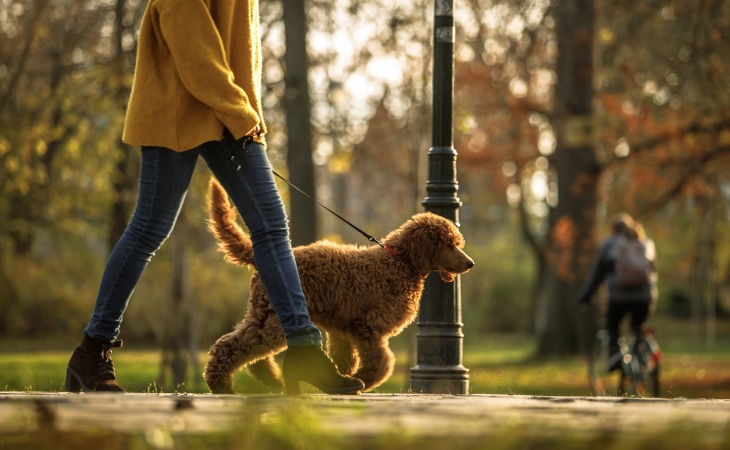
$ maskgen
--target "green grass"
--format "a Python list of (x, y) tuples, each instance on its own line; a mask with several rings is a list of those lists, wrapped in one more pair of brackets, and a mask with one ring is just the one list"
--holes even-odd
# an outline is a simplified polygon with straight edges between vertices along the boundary
[[(589, 395), (585, 362), (582, 357), (572, 357), (549, 361), (543, 361), (532, 359), (533, 343), (531, 337), (520, 335), (501, 335), (471, 336), (467, 333), (464, 346), (463, 364), (470, 370), (470, 393), (491, 394), (561, 395)], [(730, 398), (730, 359), (725, 349), (730, 348), (730, 321), (718, 322), (718, 337), (714, 349), (709, 349), (694, 339), (692, 329), (686, 322), (663, 319), (654, 322), (663, 353), (662, 372), (662, 396), (670, 398)], [(19, 391), (63, 391), (65, 367), (76, 342), (71, 340), (54, 340), (0, 341), (0, 390)], [(200, 375), (206, 359), (205, 353), (201, 352), (198, 357), (199, 364), (196, 373), (189, 371), (186, 383), (177, 385), (159, 380), (160, 355), (158, 350), (134, 347), (133, 343), (125, 343), (125, 347), (114, 351), (113, 355), (120, 383), (130, 392), (200, 393), (208, 391)], [(394, 340), (393, 345), (398, 361), (395, 372), (389, 381), (375, 391), (382, 393), (403, 393), (409, 391), (409, 364), (407, 356), (407, 336), (403, 335)], [(235, 388), (240, 393), (271, 393), (276, 392), (252, 379), (244, 371), (236, 375)]]

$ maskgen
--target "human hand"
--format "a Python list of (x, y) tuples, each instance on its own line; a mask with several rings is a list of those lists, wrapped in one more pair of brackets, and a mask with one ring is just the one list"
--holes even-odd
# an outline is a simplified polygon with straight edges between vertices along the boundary
[(257, 124), (253, 131), (247, 136), (254, 137), (258, 137), (261, 133), (261, 128), (260, 124)]

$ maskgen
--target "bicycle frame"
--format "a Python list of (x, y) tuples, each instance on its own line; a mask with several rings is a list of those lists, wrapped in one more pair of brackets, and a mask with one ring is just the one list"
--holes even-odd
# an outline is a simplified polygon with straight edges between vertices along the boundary
[(619, 344), (622, 356), (622, 360), (618, 391), (618, 395), (645, 396), (659, 397), (659, 381), (658, 376), (661, 357), (661, 353), (652, 329), (646, 329), (637, 337), (633, 335), (628, 338), (619, 338)]
[(609, 337), (601, 314), (598, 321), (600, 326), (596, 333), (593, 347), (588, 356), (588, 367), (589, 383), (592, 395), (597, 396), (613, 395), (647, 396), (658, 397), (660, 393), (659, 380), (659, 371), (661, 360), (661, 352), (653, 330), (649, 328), (644, 329), (639, 336), (633, 334), (619, 338), (619, 346), (621, 353), (621, 361), (618, 379), (615, 389), (610, 388), (615, 383), (611, 382), (612, 375), (607, 369), (609, 357)]

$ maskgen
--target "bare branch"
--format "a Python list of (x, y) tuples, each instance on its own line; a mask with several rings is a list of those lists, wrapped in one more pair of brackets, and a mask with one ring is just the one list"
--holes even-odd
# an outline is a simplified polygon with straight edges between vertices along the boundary
[(25, 34), (25, 39), (15, 69), (10, 77), (6, 88), (0, 97), (0, 113), (4, 112), (5, 105), (9, 102), (16, 90), (18, 83), (22, 77), (32, 49), (37, 37), (37, 30), (44, 12), (48, 4), (47, 2), (35, 2), (33, 12)]
[(636, 216), (639, 217), (652, 211), (659, 210), (679, 195), (689, 182), (702, 173), (703, 169), (711, 162), (720, 157), (725, 155), (730, 154), (730, 144), (724, 146), (716, 147), (704, 154), (699, 158), (693, 159), (691, 164), (684, 164), (686, 168), (682, 174), (673, 185), (656, 200), (640, 211)]

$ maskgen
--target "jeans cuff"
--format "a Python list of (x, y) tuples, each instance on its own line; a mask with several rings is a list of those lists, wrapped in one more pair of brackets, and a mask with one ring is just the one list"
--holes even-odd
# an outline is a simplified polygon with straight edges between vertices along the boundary
[(323, 336), (319, 329), (313, 327), (309, 327), (294, 333), (286, 338), (287, 344), (289, 347), (296, 346), (317, 346), (322, 347), (323, 343)]

